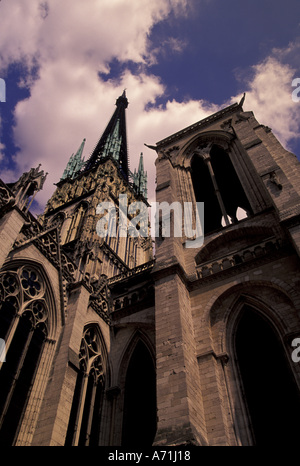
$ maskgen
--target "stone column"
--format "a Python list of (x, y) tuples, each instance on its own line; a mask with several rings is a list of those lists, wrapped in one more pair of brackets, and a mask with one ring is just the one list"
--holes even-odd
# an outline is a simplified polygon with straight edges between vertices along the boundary
[(230, 224), (223, 201), (215, 176), (212, 166), (211, 161), (210, 152), (211, 145), (209, 145), (203, 149), (198, 149), (194, 152), (200, 155), (206, 164), (208, 168), (209, 172), (213, 185), (216, 197), (217, 197), (220, 208), (225, 221), (226, 227)]
[(174, 272), (168, 271), (153, 273), (156, 280), (155, 292), (156, 310), (155, 318), (156, 322), (156, 350), (158, 427), (154, 445), (182, 445), (186, 444), (203, 445), (207, 444), (200, 378), (196, 354), (195, 341), (189, 296), (185, 284), (175, 268)]

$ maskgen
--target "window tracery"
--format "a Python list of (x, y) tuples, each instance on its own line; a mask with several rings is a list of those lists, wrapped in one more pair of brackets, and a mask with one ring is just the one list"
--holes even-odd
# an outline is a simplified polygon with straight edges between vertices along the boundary
[(79, 355), (79, 362), (81, 370), (86, 374), (92, 374), (94, 378), (94, 382), (97, 384), (99, 382), (104, 382), (104, 376), (102, 360), (102, 355), (100, 345), (99, 337), (94, 327), (89, 327), (84, 333), (81, 344)]
[(99, 440), (101, 416), (105, 379), (105, 363), (100, 336), (96, 326), (89, 326), (84, 330), (79, 352), (79, 368), (70, 416), (68, 430), (66, 440), (66, 445), (78, 445), (82, 446), (89, 445), (98, 445)]
[(7, 361), (0, 366), (0, 383), (1, 387), (0, 398), (0, 421), (1, 443), (11, 445), (15, 444), (17, 437), (33, 386), (37, 368), (48, 331), (48, 325), (49, 311), (45, 296), (46, 288), (44, 281), (38, 271), (30, 265), (25, 265), (15, 269), (0, 273), (0, 334), (6, 343)]
[(45, 286), (40, 276), (36, 270), (28, 266), (23, 266), (16, 270), (4, 272), (0, 274), (0, 292), (1, 304), (0, 313), (7, 308), (13, 309), (15, 314), (21, 315), (25, 312), (30, 312), (31, 316), (30, 317), (34, 328), (40, 323), (46, 323), (48, 315), (48, 311), (45, 299)]

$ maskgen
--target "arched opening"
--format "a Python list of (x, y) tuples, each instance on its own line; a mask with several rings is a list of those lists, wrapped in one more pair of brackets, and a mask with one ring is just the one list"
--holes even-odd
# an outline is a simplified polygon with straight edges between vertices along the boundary
[(26, 408), (33, 389), (37, 369), (48, 332), (49, 322), (49, 309), (45, 299), (45, 284), (40, 273), (28, 264), (15, 270), (0, 273), (0, 294), (1, 298), (0, 309), (0, 335), (8, 344), (6, 359), (0, 369), (0, 445), (14, 445), (16, 441)]
[(17, 329), (15, 333), (14, 344), (10, 346), (6, 359), (8, 363), (4, 364), (0, 374), (1, 395), (0, 400), (1, 411), (0, 432), (0, 445), (14, 445), (15, 440), (22, 420), (29, 397), (35, 374), (45, 339), (45, 334), (42, 328), (37, 327), (33, 329), (29, 313), (24, 313), (21, 318)]
[(207, 234), (210, 232), (221, 228), (222, 212), (215, 194), (213, 183), (206, 163), (201, 157), (193, 157), (191, 168), (192, 168), (192, 178), (196, 202), (204, 202), (204, 233)]
[(251, 208), (248, 200), (238, 176), (229, 156), (225, 150), (216, 144), (203, 149), (193, 157), (191, 166), (192, 170), (192, 179), (196, 201), (199, 202), (204, 202), (204, 233), (206, 234), (230, 224), (238, 222), (241, 217), (239, 212), (243, 212), (242, 218), (251, 214)]
[(100, 433), (103, 401), (106, 371), (105, 353), (98, 330), (96, 326), (89, 326), (84, 331), (81, 343), (79, 357), (79, 363), (80, 367), (77, 376), (75, 389), (72, 404), (65, 444), (67, 446), (98, 446)]
[(239, 370), (241, 377), (241, 383), (246, 409), (248, 411), (250, 428), (252, 432), (254, 444), (259, 445), (274, 445), (299, 443), (300, 400), (299, 391), (283, 346), (272, 325), (261, 315), (248, 305), (243, 309), (237, 328), (235, 338), (235, 347)]
[(156, 379), (155, 370), (151, 356), (145, 345), (140, 340), (136, 346), (130, 360), (126, 376), (125, 386), (122, 442), (122, 446), (150, 447), (153, 443), (156, 431)]

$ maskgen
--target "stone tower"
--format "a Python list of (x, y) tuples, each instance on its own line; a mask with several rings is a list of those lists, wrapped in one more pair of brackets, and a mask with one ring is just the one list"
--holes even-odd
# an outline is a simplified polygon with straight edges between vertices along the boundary
[(155, 267), (152, 274), (155, 284), (155, 306), (158, 427), (156, 437), (157, 444), (235, 445), (271, 444), (295, 442), (298, 435), (300, 368), (292, 359), (294, 337), (300, 337), (300, 281), (299, 258), (300, 236), (300, 164), (294, 155), (283, 148), (270, 129), (258, 123), (252, 112), (244, 112), (241, 101), (157, 143), (157, 202), (180, 203), (184, 211), (184, 203), (192, 203), (196, 213), (196, 203), (204, 202), (204, 242), (199, 248), (199, 238), (189, 238), (184, 229), (184, 218), (173, 217), (174, 228), (182, 221), (182, 235), (159, 238), (156, 243)]

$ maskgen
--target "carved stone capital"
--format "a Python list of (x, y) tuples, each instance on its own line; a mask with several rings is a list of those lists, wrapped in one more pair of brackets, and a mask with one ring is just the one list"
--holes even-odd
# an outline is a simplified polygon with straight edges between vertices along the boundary
[(195, 153), (196, 154), (198, 155), (206, 162), (210, 161), (211, 157), (210, 156), (210, 152), (212, 145), (212, 143), (208, 143), (206, 146), (202, 147), (200, 147), (196, 148)]

